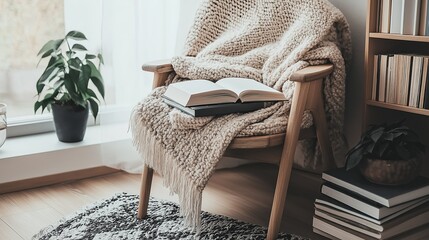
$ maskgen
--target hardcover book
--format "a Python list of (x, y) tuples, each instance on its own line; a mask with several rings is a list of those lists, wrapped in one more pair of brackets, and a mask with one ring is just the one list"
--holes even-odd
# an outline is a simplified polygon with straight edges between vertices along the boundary
[(185, 107), (163, 96), (163, 101), (168, 105), (175, 108), (179, 109), (183, 112), (195, 117), (211, 116), (215, 116), (228, 114), (235, 113), (243, 113), (253, 111), (269, 106), (273, 102), (260, 102), (238, 103), (229, 103), (217, 104), (205, 105), (197, 106)]
[[(368, 235), (362, 233), (329, 221), (319, 217), (315, 216), (313, 218), (313, 231), (331, 239), (336, 239), (359, 240), (384, 239), (383, 237), (379, 238), (372, 237)], [(416, 240), (429, 239), (429, 224), (424, 225), (402, 233), (393, 237), (387, 239), (397, 240)]]
[(403, 19), (402, 20), (403, 4), (403, 0), (392, 0), (391, 5), (390, 33), (393, 34), (400, 34), (401, 32), (401, 26)]
[[(372, 226), (379, 226), (377, 229), (382, 232), (383, 228), (383, 225), (390, 221), (394, 219), (401, 219), (401, 221), (411, 218), (413, 215), (409, 212), (413, 212), (418, 207), (429, 202), (429, 197), (424, 197), (414, 201), (410, 204), (406, 204), (403, 208), (394, 213), (390, 214), (390, 215), (380, 219), (377, 219), (368, 215), (345, 204), (327, 196), (322, 195), (315, 200), (315, 208), (334, 215), (353, 220), (359, 219), (360, 223), (372, 224)], [(416, 210), (417, 212), (422, 210)]]
[(389, 33), (390, 29), (391, 12), (391, 8), (392, 0), (379, 0), (382, 1), (381, 6), (380, 12), (381, 18), (380, 17), (381, 22), (380, 25), (381, 25), (380, 29), (382, 33)]
[(364, 234), (347, 228), (329, 221), (327, 221), (319, 217), (315, 216), (313, 218), (313, 228), (317, 229), (325, 233), (329, 236), (334, 236), (333, 240), (334, 239), (338, 239), (357, 240), (372, 240), (377, 238), (369, 237), (370, 236)]
[(423, 56), (414, 56), (413, 59), (412, 66), (412, 70), (410, 80), (410, 84), (409, 103), (408, 105), (412, 107), (418, 107), (420, 102), (419, 99), (421, 90), (422, 76), (422, 72), (424, 60)]
[(403, 105), (406, 106), (408, 105), (409, 95), (411, 67), (412, 59), (413, 59), (412, 55), (398, 55), (397, 70), (396, 74), (397, 74), (398, 81), (397, 83), (398, 87), (397, 88), (398, 92), (397, 97), (397, 104)]
[(390, 238), (398, 235), (402, 233), (407, 231), (429, 223), (429, 203), (422, 206), (411, 211), (406, 214), (402, 215), (401, 217), (395, 218), (382, 224), (376, 224), (372, 222), (355, 216), (345, 215), (341, 214), (341, 212), (336, 214), (331, 213), (318, 208), (315, 209), (315, 216), (324, 219), (342, 226), (359, 232), (375, 238), (380, 239)]
[(398, 55), (389, 55), (388, 58), (387, 74), (386, 85), (386, 102), (391, 103), (396, 103), (397, 99), (397, 89), (398, 75), (396, 74), (396, 70), (398, 66)]
[(429, 34), (429, 10), (428, 12), (429, 8), (428, 0), (422, 0), (421, 3), (420, 24), (419, 22), (419, 35), (424, 36), (428, 36)]
[(170, 84), (164, 94), (165, 97), (185, 107), (213, 104), (243, 102), (241, 103), (263, 101), (261, 102), (274, 101), (281, 101), (286, 100), (284, 94), (261, 83), (251, 79), (243, 78), (226, 78), (219, 80), (215, 83), (208, 80), (193, 80), (174, 83)]
[(386, 100), (386, 90), (387, 72), (389, 56), (387, 55), (380, 55), (379, 75), (379, 79), (378, 96), (378, 101), (385, 102)]
[(416, 199), (399, 204), (391, 207), (387, 207), (382, 205), (377, 202), (354, 193), (351, 191), (339, 187), (329, 183), (325, 183), (322, 187), (321, 192), (326, 195), (339, 201), (351, 207), (356, 210), (361, 212), (373, 218), (377, 219), (381, 219), (389, 216), (405, 209), (409, 209), (411, 206), (416, 204), (422, 200), (420, 199)]
[(372, 94), (372, 100), (377, 100), (379, 99), (378, 94), (378, 88), (380, 75), (380, 71), (379, 67), (380, 63), (380, 55), (375, 55), (374, 58), (374, 64), (373, 77)]
[(429, 98), (428, 96), (429, 92), (426, 91), (429, 91), (427, 81), (428, 81), (429, 59), (428, 57), (424, 57), (423, 66), (422, 78), (421, 83), (420, 93), (419, 104), (419, 108), (424, 108), (425, 100), (426, 102)]
[(408, 35), (418, 35), (419, 30), (420, 14), (421, 10), (420, 6), (421, 2), (420, 0), (403, 0), (402, 24), (401, 34)]
[(327, 181), (355, 193), (356, 194), (385, 206), (390, 207), (425, 196), (429, 195), (429, 179), (421, 176), (411, 183), (406, 185), (394, 186), (385, 186), (374, 184), (364, 179), (359, 172), (355, 170), (351, 171), (347, 171), (344, 169), (333, 169), (322, 174), (322, 178)]

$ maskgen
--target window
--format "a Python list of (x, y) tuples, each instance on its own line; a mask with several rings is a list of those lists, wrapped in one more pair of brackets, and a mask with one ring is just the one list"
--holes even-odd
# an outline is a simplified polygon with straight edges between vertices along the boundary
[(64, 35), (64, 5), (63, 1), (53, 1), (35, 0), (31, 1), (19, 0), (0, 0), (0, 10), (1, 8), (0, 20), (0, 101), (8, 104), (8, 118), (29, 115), (33, 115), (33, 105), (35, 101), (35, 83), (42, 72), (44, 68), (43, 63), (36, 69), (38, 61), (37, 53), (43, 44), (49, 39), (59, 38)]
[[(46, 64), (44, 60), (36, 67), (39, 60), (37, 53), (44, 43), (51, 39), (62, 38), (67, 31), (76, 30), (83, 32), (89, 40), (85, 45), (92, 51), (102, 53), (106, 64), (101, 69), (105, 84), (106, 92), (105, 103), (101, 104), (100, 115), (101, 123), (110, 121), (103, 121), (103, 112), (109, 112), (110, 116), (119, 111), (124, 121), (128, 120), (129, 116), (124, 109), (130, 110), (135, 104), (151, 91), (152, 74), (142, 72), (141, 65), (145, 62), (158, 59), (169, 58), (175, 54), (179, 53), (199, 0), (191, 1), (153, 0), (127, 0), (121, 1), (107, 0), (0, 0), (0, 62), (0, 102), (5, 102), (8, 106), (8, 113), (9, 123), (16, 123), (17, 127), (23, 124), (28, 124), (19, 130), (19, 134), (34, 133), (38, 131), (27, 126), (38, 120), (52, 121), (49, 113), (43, 116), (33, 114), (33, 105), (37, 98), (35, 84)], [(51, 128), (46, 126), (42, 131)]]

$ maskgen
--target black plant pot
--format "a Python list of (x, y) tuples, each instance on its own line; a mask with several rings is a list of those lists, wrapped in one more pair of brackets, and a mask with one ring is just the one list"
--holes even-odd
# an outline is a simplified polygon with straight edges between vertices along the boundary
[(84, 108), (81, 106), (65, 104), (66, 105), (55, 104), (51, 104), (51, 105), (56, 132), (59, 141), (71, 143), (72, 142), (79, 142), (83, 140), (85, 134), (86, 128), (89, 112), (88, 107)]

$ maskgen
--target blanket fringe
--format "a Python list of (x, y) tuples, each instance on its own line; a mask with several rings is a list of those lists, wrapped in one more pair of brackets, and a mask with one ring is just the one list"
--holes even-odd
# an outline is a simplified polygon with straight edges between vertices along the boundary
[(183, 216), (185, 226), (192, 228), (192, 230), (199, 232), (201, 228), (201, 220), (200, 216), (202, 197), (202, 190), (195, 183), (188, 181), (190, 179), (175, 161), (173, 156), (167, 152), (165, 148), (162, 144), (149, 129), (141, 123), (145, 122), (140, 119), (141, 114), (138, 105), (134, 110), (131, 117), (130, 126), (133, 137), (133, 143), (140, 154), (145, 164), (146, 164), (153, 169), (163, 177), (163, 184), (173, 192), (177, 194), (179, 198), (180, 208), (180, 215)]

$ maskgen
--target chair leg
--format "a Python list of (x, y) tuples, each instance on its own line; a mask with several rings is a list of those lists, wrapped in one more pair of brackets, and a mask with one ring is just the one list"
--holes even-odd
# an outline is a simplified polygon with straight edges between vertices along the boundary
[(144, 165), (142, 175), (140, 192), (140, 196), (138, 210), (137, 218), (140, 219), (146, 217), (147, 213), (148, 206), (151, 187), (153, 174), (153, 169), (149, 168), (145, 163)]
[(278, 234), (282, 218), (291, 171), (292, 169), (295, 151), (300, 131), (303, 115), (306, 105), (307, 98), (311, 83), (301, 82), (296, 82), (296, 86), (292, 102), (291, 111), (289, 117), (285, 139), (282, 155), (280, 162), (278, 175), (269, 224), (268, 228), (267, 239), (270, 240), (276, 239)]
[(309, 92), (309, 100), (307, 103), (308, 107), (307, 108), (311, 110), (313, 116), (314, 122), (316, 129), (317, 140), (319, 144), (322, 155), (323, 166), (323, 170), (328, 170), (328, 169), (336, 167), (336, 164), (334, 160), (332, 149), (329, 138), (328, 131), (328, 127), (324, 107), (324, 103), (322, 91), (323, 91), (322, 85), (323, 81), (319, 80), (315, 81)]
[[(153, 169), (152, 169), (145, 164), (144, 163), (141, 181), (140, 194), (138, 209), (137, 218), (140, 219), (146, 217), (147, 213), (148, 206), (151, 187), (153, 174)], [(153, 84), (152, 89), (153, 89), (157, 87), (165, 85), (165, 82), (170, 72), (165, 72), (161, 73), (157, 72), (154, 72)]]

